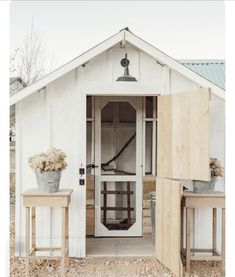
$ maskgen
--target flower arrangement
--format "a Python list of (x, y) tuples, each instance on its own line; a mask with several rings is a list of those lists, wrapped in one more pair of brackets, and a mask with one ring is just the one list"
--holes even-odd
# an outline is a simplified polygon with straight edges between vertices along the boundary
[(65, 162), (66, 154), (61, 150), (53, 147), (49, 149), (45, 152), (37, 154), (32, 157), (29, 158), (28, 162), (33, 171), (37, 172), (52, 171), (60, 171), (66, 168), (67, 167), (67, 163)]
[(210, 164), (211, 176), (216, 176), (216, 177), (218, 176), (223, 177), (224, 175), (224, 169), (221, 165), (220, 161), (218, 159), (214, 158), (210, 158)]

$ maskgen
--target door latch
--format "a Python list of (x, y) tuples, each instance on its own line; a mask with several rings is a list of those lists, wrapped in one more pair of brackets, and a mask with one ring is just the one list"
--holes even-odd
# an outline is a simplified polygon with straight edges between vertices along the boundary
[(98, 165), (96, 165), (92, 164), (91, 167), (92, 169), (97, 168), (98, 168)]
[(85, 185), (85, 180), (83, 179), (79, 179), (79, 183), (81, 186)]
[(80, 175), (84, 175), (85, 173), (85, 169), (83, 168), (79, 168), (79, 173)]

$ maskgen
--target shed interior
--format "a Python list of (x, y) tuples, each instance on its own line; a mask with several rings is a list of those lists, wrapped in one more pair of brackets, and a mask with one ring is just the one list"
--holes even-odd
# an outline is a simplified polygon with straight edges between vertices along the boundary
[[(86, 219), (87, 255), (109, 255), (117, 245), (133, 244), (137, 248), (131, 252), (120, 250), (120, 255), (133, 255), (133, 251), (142, 255), (154, 255), (154, 242), (152, 239), (152, 229), (149, 191), (155, 191), (155, 178), (157, 167), (156, 161), (157, 145), (157, 96), (152, 96), (138, 97), (141, 102), (142, 110), (135, 110), (130, 103), (123, 101), (118, 101), (112, 102), (112, 98), (101, 110), (101, 175), (136, 175), (136, 150), (141, 151), (142, 163), (141, 181), (142, 199), (142, 203), (136, 203), (136, 186), (135, 182), (128, 181), (118, 182), (113, 181), (107, 182), (101, 182), (101, 192), (98, 196), (95, 187), (95, 183), (97, 163), (95, 155), (95, 147), (99, 147), (95, 142), (96, 131), (95, 124), (95, 107), (96, 96), (87, 96), (87, 172), (86, 182), (87, 180)], [(102, 238), (95, 237), (95, 205), (96, 197), (100, 197), (101, 203), (101, 220), (103, 225), (109, 230), (128, 230), (136, 221), (136, 205), (142, 205), (142, 234), (137, 238), (132, 236), (122, 237), (117, 236), (110, 240), (108, 233)], [(142, 145), (136, 145), (136, 124), (142, 124)], [(136, 112), (141, 113), (141, 122), (137, 122)]]

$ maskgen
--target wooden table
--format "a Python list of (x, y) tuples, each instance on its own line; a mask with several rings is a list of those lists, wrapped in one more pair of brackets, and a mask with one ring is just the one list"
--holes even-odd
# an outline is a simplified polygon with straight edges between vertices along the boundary
[[(26, 276), (30, 276), (29, 273), (29, 263), (31, 258), (42, 258), (41, 256), (36, 256), (36, 251), (61, 251), (61, 257), (54, 257), (48, 256), (43, 258), (54, 259), (61, 258), (63, 276), (66, 274), (66, 263), (68, 263), (69, 255), (69, 204), (71, 199), (72, 189), (62, 189), (55, 193), (44, 193), (34, 189), (35, 190), (28, 190), (22, 194), (23, 200), (23, 205), (25, 208), (25, 243), (26, 265)], [(36, 207), (57, 207), (61, 208), (62, 212), (62, 222), (61, 226), (62, 236), (61, 235), (62, 242), (61, 247), (36, 247)], [(30, 232), (30, 220), (31, 222), (31, 235)], [(31, 246), (30, 243), (30, 236), (31, 238)]]
[[(221, 261), (222, 270), (224, 273), (225, 257), (225, 194), (221, 192), (215, 192), (212, 194), (202, 194), (190, 192), (184, 192), (182, 202), (182, 209), (186, 207), (186, 268), (186, 272), (190, 273), (190, 260), (204, 260)], [(190, 212), (196, 208), (212, 208), (212, 249), (190, 249), (190, 228), (191, 224), (190, 219)], [(222, 209), (222, 221), (221, 244), (221, 254), (219, 254), (217, 250), (216, 240), (217, 232), (216, 234), (217, 220), (217, 211), (218, 207)], [(198, 253), (196, 252), (207, 253), (212, 253), (212, 256), (191, 256), (191, 253)]]

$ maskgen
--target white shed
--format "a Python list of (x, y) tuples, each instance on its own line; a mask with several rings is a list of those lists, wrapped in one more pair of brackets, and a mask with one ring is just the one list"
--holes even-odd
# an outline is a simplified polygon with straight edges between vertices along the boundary
[[(198, 74), (135, 35), (126, 28), (59, 68), (40, 80), (11, 97), (11, 105), (15, 105), (16, 117), (16, 240), (24, 243), (24, 213), (21, 196), (22, 192), (30, 188), (36, 187), (36, 179), (27, 162), (29, 157), (52, 146), (62, 149), (67, 155), (68, 168), (62, 173), (61, 188), (73, 188), (72, 200), (70, 207), (70, 257), (86, 257), (86, 235), (92, 235), (96, 237), (141, 237), (149, 231), (145, 228), (143, 211), (149, 191), (154, 189), (156, 177), (179, 181), (191, 189), (193, 180), (210, 180), (209, 167), (209, 157), (216, 157), (224, 164), (224, 89)], [(50, 208), (39, 210), (37, 220), (37, 244), (59, 245), (60, 229), (60, 215), (58, 210)], [(211, 243), (208, 233), (210, 229), (209, 219), (211, 215), (206, 210), (198, 211), (194, 215), (196, 235), (192, 236), (194, 245), (209, 248)], [(120, 64), (126, 53), (129, 63), (129, 72), (137, 81), (116, 81), (123, 74), (124, 69)], [(217, 190), (224, 191), (224, 177), (217, 184)], [(79, 168), (85, 168), (85, 175), (79, 175)], [(175, 231), (178, 244), (180, 233)], [(107, 196), (107, 191), (117, 192)], [(126, 190), (130, 192), (128, 198), (125, 194)], [(175, 207), (180, 207), (179, 202)]]

